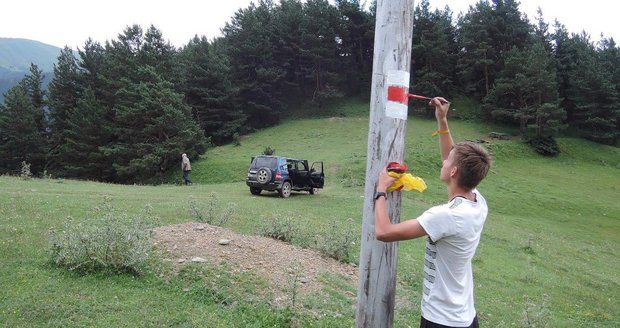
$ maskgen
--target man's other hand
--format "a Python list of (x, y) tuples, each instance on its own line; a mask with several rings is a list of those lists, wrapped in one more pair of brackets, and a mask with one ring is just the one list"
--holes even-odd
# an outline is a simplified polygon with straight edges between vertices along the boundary
[(381, 192), (385, 192), (392, 184), (396, 179), (388, 175), (387, 170), (387, 166), (385, 166), (381, 171), (379, 175), (379, 179), (377, 185), (377, 191)]

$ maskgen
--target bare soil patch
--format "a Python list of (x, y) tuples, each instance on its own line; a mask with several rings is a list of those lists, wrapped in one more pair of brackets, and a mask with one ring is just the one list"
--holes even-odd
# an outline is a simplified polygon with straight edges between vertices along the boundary
[[(321, 290), (322, 284), (318, 276), (322, 273), (344, 276), (350, 278), (352, 286), (357, 286), (358, 280), (358, 268), (350, 264), (341, 263), (333, 259), (325, 257), (315, 250), (302, 248), (280, 241), (265, 237), (239, 234), (229, 229), (202, 223), (190, 222), (176, 225), (161, 227), (154, 229), (154, 243), (157, 248), (166, 251), (176, 270), (194, 260), (204, 259), (209, 264), (218, 265), (223, 262), (227, 263), (234, 273), (250, 271), (266, 278), (271, 286), (277, 300), (285, 297), (284, 290), (290, 283), (293, 276), (298, 275), (300, 284), (298, 291), (302, 294)], [(221, 239), (227, 239), (231, 243), (220, 245)], [(356, 297), (351, 293), (346, 293), (350, 297)], [(295, 272), (291, 269), (295, 267), (299, 269)]]

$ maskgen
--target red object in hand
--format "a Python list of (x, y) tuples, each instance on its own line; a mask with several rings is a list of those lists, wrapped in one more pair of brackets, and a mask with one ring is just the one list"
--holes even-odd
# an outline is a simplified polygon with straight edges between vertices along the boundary
[(397, 162), (390, 162), (387, 167), (387, 171), (390, 172), (395, 172), (401, 174), (406, 172), (407, 170), (407, 165), (403, 163), (402, 164)]

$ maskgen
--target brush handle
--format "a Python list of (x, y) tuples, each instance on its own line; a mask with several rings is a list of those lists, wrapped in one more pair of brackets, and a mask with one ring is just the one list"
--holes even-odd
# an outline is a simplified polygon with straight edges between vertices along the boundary
[[(412, 94), (411, 93), (407, 95), (409, 96), (407, 97), (412, 98), (418, 100), (428, 101), (432, 100), (432, 98), (424, 96)], [(449, 103), (446, 101), (441, 101), (442, 104)]]
[(408, 97), (411, 98), (418, 100), (430, 100), (433, 99), (428, 97), (412, 94), (408, 94)]

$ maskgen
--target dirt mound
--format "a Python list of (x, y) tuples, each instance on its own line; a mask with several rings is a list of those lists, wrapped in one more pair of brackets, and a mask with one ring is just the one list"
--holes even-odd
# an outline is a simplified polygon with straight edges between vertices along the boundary
[[(233, 268), (233, 272), (240, 272), (251, 271), (266, 278), (275, 291), (280, 290), (289, 283), (293, 274), (298, 275), (301, 283), (300, 292), (305, 293), (320, 290), (322, 286), (317, 276), (320, 272), (351, 277), (351, 283), (357, 286), (358, 278), (358, 268), (349, 264), (344, 264), (330, 258), (326, 258), (314, 250), (301, 248), (284, 242), (264, 237), (238, 234), (229, 229), (201, 223), (191, 222), (177, 225), (161, 227), (154, 230), (154, 242), (157, 247), (168, 252), (172, 261), (177, 268), (193, 261), (198, 262), (204, 261), (213, 264), (225, 262)], [(293, 267), (299, 268), (296, 272), (291, 271)]]

